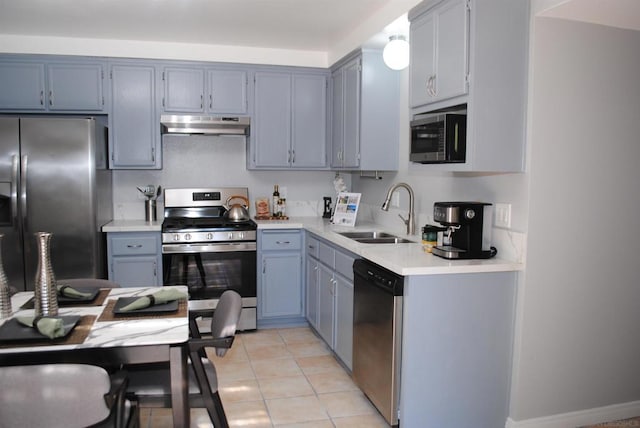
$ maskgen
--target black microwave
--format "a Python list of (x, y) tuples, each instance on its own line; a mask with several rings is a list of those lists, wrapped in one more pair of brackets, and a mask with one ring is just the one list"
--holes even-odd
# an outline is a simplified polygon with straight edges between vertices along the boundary
[(410, 161), (418, 163), (464, 163), (466, 151), (467, 117), (465, 112), (445, 112), (417, 115), (411, 123)]

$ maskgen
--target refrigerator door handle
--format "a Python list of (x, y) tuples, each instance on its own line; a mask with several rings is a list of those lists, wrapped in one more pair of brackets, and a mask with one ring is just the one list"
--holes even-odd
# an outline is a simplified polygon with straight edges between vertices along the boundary
[(21, 170), (20, 191), (21, 207), (22, 211), (23, 225), (25, 232), (28, 232), (27, 215), (27, 172), (28, 158), (25, 154), (22, 158)]
[(10, 188), (11, 206), (11, 210), (13, 227), (17, 230), (19, 229), (18, 216), (18, 156), (13, 154), (12, 158), (12, 162), (11, 183)]

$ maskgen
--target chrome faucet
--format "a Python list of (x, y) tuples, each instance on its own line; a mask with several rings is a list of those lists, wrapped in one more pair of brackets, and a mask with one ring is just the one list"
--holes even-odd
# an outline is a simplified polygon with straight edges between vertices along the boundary
[(402, 187), (408, 191), (409, 195), (409, 211), (408, 216), (406, 219), (399, 214), (399, 216), (403, 221), (407, 227), (407, 235), (415, 235), (415, 224), (414, 201), (414, 193), (411, 187), (406, 183), (401, 182), (394, 185), (389, 189), (387, 193), (386, 198), (381, 208), (383, 211), (388, 211), (391, 198), (393, 193), (397, 188)]

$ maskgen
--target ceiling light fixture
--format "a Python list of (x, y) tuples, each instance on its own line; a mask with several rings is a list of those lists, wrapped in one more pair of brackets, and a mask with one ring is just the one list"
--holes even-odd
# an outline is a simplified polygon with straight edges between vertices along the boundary
[(409, 65), (409, 44), (404, 36), (400, 35), (389, 36), (389, 41), (385, 46), (383, 52), (383, 60), (388, 67), (394, 70), (402, 70)]

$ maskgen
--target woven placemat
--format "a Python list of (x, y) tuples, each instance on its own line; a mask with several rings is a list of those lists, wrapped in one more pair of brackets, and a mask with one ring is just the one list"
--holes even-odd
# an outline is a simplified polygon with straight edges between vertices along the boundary
[(82, 344), (87, 337), (96, 319), (96, 315), (86, 315), (81, 317), (76, 325), (66, 337), (52, 340), (48, 339), (29, 341), (4, 341), (0, 344), (0, 348), (36, 347), (37, 346), (68, 345)]
[(140, 313), (131, 312), (127, 314), (114, 314), (113, 311), (117, 300), (113, 299), (108, 300), (104, 310), (98, 319), (99, 322), (143, 319), (177, 318), (186, 317), (188, 312), (188, 301), (185, 299), (178, 300), (178, 307), (177, 311), (169, 313), (160, 313), (138, 312)]
[[(104, 302), (112, 289), (100, 289), (99, 293), (94, 300), (89, 302), (85, 301), (73, 302), (66, 302), (63, 304), (59, 304), (59, 307), (70, 307), (93, 306), (101, 306)], [(31, 298), (20, 307), (20, 309), (34, 309), (34, 298)]]

